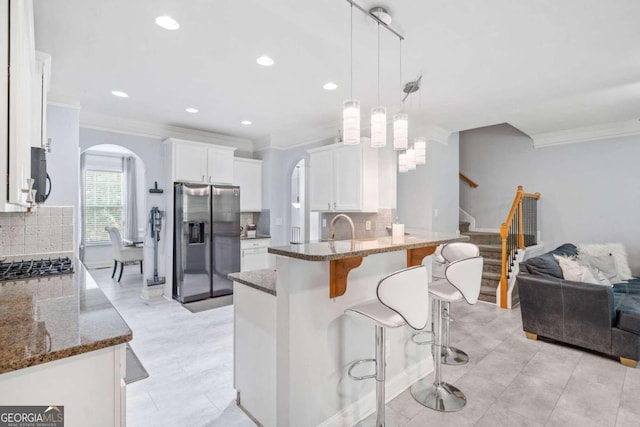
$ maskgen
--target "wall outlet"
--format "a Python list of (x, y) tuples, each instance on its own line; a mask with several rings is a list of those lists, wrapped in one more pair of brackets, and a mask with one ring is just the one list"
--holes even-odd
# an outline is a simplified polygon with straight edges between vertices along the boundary
[(365, 224), (365, 230), (371, 230), (371, 221), (366, 221)]
[(434, 209), (434, 217), (437, 217), (438, 215), (438, 209)]
[(322, 221), (322, 227), (325, 228), (326, 228), (327, 224), (327, 222), (325, 218), (323, 218)]

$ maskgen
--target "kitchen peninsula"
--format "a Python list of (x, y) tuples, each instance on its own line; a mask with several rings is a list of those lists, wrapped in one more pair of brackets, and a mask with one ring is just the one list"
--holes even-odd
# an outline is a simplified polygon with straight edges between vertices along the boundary
[[(406, 267), (420, 264), (439, 244), (469, 239), (454, 233), (425, 232), (396, 238), (388, 237), (350, 241), (318, 242), (269, 248), (269, 252), (276, 255), (276, 272), (264, 270), (259, 272), (238, 273), (230, 275), (234, 282), (235, 325), (234, 380), (239, 405), (264, 426), (338, 426), (351, 425), (375, 409), (375, 381), (352, 381), (347, 374), (348, 366), (357, 359), (374, 358), (374, 329), (370, 324), (344, 315), (345, 309), (359, 303), (376, 298), (376, 287), (379, 280), (388, 274)], [(387, 330), (387, 395), (390, 400), (433, 369), (429, 346), (418, 346), (411, 342), (412, 329), (408, 327)], [(372, 366), (365, 364), (353, 374), (361, 375)]]

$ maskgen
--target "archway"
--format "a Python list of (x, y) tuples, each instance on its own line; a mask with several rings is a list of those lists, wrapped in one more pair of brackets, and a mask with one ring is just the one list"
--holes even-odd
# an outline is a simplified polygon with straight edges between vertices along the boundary
[(306, 164), (305, 159), (301, 159), (296, 165), (292, 172), (290, 181), (291, 185), (290, 218), (291, 229), (289, 238), (291, 243), (304, 243), (307, 231), (305, 218), (306, 206), (306, 195), (305, 191), (306, 185)]
[[(113, 254), (110, 240), (103, 228), (112, 226), (118, 228), (122, 237), (132, 242), (141, 242), (145, 240), (147, 225), (147, 213), (145, 171), (145, 164), (138, 155), (129, 149), (119, 145), (101, 144), (91, 146), (82, 152), (80, 158), (81, 165), (80, 178), (80, 238), (79, 257), (88, 268), (107, 267), (113, 265)], [(149, 268), (148, 263), (149, 257), (145, 249), (144, 258), (145, 271)]]

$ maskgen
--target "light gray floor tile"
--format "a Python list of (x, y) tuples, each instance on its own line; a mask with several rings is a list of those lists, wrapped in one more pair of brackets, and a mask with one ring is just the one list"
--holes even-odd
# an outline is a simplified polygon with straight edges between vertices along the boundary
[[(396, 426), (400, 427), (404, 426), (409, 422), (410, 418), (406, 416), (395, 410), (388, 405), (385, 409), (385, 423), (391, 426)], [(378, 415), (374, 413), (361, 422), (357, 423), (354, 427), (365, 427), (374, 426)]]
[(579, 360), (570, 358), (565, 359), (548, 353), (538, 352), (522, 370), (521, 374), (540, 379), (553, 386), (561, 389), (565, 386), (572, 374)]
[(474, 425), (478, 427), (540, 427), (544, 426), (544, 423), (539, 423), (519, 414), (503, 408), (499, 403), (495, 403), (489, 407), (489, 408), (482, 418)]
[(499, 409), (516, 413), (529, 419), (535, 422), (543, 424), (548, 418), (554, 409), (558, 398), (562, 392), (562, 388), (546, 382), (542, 379), (521, 374), (516, 377), (497, 400), (497, 405)]
[(410, 393), (409, 389), (407, 389), (386, 405), (403, 416), (407, 417), (408, 420), (416, 416), (424, 407), (415, 400)]
[(563, 391), (549, 420), (550, 425), (595, 425), (603, 427), (615, 425), (619, 404), (620, 395), (622, 390), (611, 386), (585, 380), (581, 378), (575, 378), (575, 372)]
[(605, 385), (610, 386), (616, 391), (621, 392), (627, 370), (629, 369), (618, 362), (603, 356), (585, 353), (580, 359), (574, 371), (573, 376), (578, 379)]

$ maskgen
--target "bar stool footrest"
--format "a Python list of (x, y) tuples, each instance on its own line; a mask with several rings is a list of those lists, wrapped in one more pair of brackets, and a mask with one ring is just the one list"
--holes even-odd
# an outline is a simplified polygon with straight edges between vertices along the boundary
[(350, 365), (348, 370), (348, 374), (351, 379), (359, 381), (361, 380), (372, 379), (376, 378), (376, 374), (365, 375), (361, 376), (356, 376), (352, 374), (352, 371), (355, 367), (365, 363), (374, 363), (374, 367), (377, 359), (361, 359), (354, 362)]
[[(411, 340), (414, 344), (419, 345), (428, 345), (433, 344), (434, 340), (434, 333), (431, 331), (418, 331), (411, 336)], [(426, 335), (431, 335), (431, 338), (428, 339), (424, 341), (418, 340), (417, 338)]]

